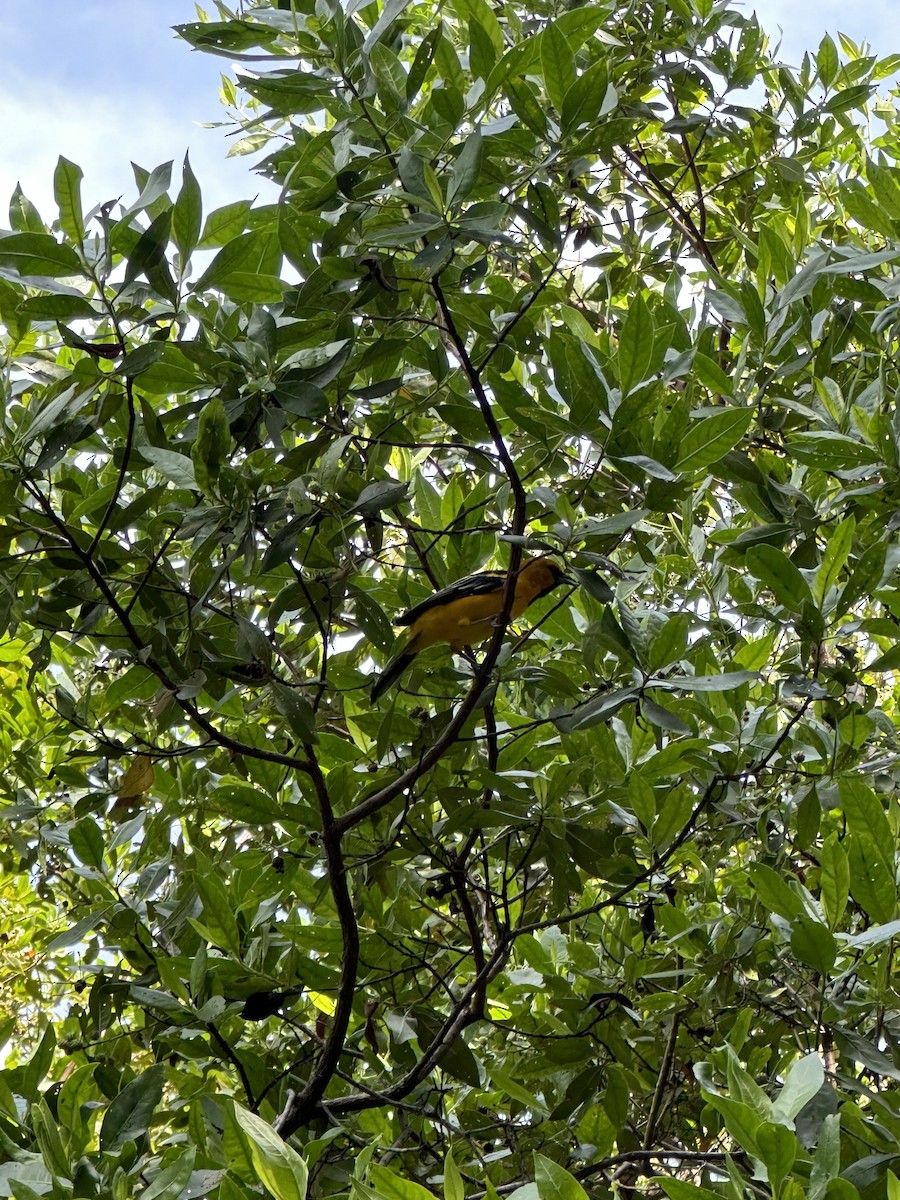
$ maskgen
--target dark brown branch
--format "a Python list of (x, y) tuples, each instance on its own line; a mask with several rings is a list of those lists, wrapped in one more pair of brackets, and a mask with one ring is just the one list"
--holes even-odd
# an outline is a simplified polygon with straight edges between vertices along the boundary
[[(665, 199), (669, 206), (668, 212), (670, 217), (705, 261), (716, 271), (717, 266), (713, 255), (704, 237), (691, 216), (671, 190), (666, 187), (654, 174), (643, 158), (627, 146), (622, 148), (625, 155), (637, 167), (648, 176), (653, 186)], [(626, 166), (622, 165), (622, 169), (638, 188), (652, 198), (653, 194), (650, 185)]]
[(570, 209), (567, 215), (566, 224), (562, 239), (562, 244), (559, 252), (553, 261), (549, 269), (522, 305), (505, 325), (486, 354), (478, 365), (478, 373), (482, 372), (516, 326), (521, 321), (549, 284), (551, 280), (557, 272), (565, 249), (565, 244), (570, 232), (574, 214), (574, 210)]
[(355, 992), (359, 960), (359, 932), (347, 879), (347, 871), (326, 781), (319, 766), (312, 746), (304, 746), (311, 767), (310, 773), (319, 805), (322, 822), (322, 838), (328, 866), (330, 886), (341, 929), (342, 941), (341, 974), (334, 1014), (325, 1043), (303, 1090), (298, 1093), (291, 1092), (283, 1110), (273, 1127), (285, 1139), (306, 1124), (318, 1107), (327, 1087), (337, 1068), (347, 1035)]
[[(516, 576), (521, 562), (522, 550), (520, 541), (514, 540), (512, 546), (502, 609), (497, 619), (495, 632), (470, 688), (441, 737), (420, 759), (389, 784), (367, 797), (337, 820), (335, 827), (340, 836), (390, 803), (410, 787), (450, 750), (468, 717), (475, 708), (499, 656), (511, 615)], [(435, 279), (432, 284), (448, 333), (481, 410), (482, 416), (514, 496), (513, 518), (510, 532), (518, 539), (524, 534), (526, 522), (526, 496), (517, 468), (510, 455), (478, 370), (473, 363), (457, 327), (439, 281)]]
[(666, 1090), (668, 1086), (675, 1053), (679, 1023), (679, 1013), (673, 1014), (671, 1026), (652, 1099), (643, 1141), (643, 1150), (650, 1150), (656, 1135), (656, 1130)]
[(212, 1037), (220, 1047), (228, 1060), (234, 1067), (240, 1079), (246, 1096), (248, 1108), (254, 1112), (258, 1112), (258, 1102), (255, 1098), (244, 1066), (234, 1049), (220, 1032), (213, 1022), (207, 1022), (207, 1029)]
[(144, 641), (126, 610), (119, 601), (104, 575), (91, 555), (82, 547), (56, 512), (48, 499), (34, 481), (25, 476), (23, 485), (43, 511), (48, 519), (86, 569), (98, 591), (118, 621), (138, 656), (138, 661), (154, 673), (163, 685), (170, 690), (181, 708), (217, 745), (246, 756), (272, 762), (310, 772), (312, 764), (307, 760), (246, 744), (221, 731), (188, 699), (177, 695), (180, 685), (153, 656), (151, 645)]
[(329, 1101), (322, 1106), (328, 1114), (335, 1117), (395, 1102), (402, 1099), (415, 1089), (435, 1068), (465, 1027), (479, 1018), (472, 1010), (473, 1001), (504, 966), (507, 960), (511, 943), (507, 938), (485, 963), (484, 968), (467, 987), (431, 1044), (427, 1047), (418, 1063), (401, 1079), (380, 1093), (368, 1091)]
[(742, 782), (751, 776), (757, 776), (766, 769), (794, 727), (802, 718), (811, 702), (811, 698), (806, 698), (803, 703), (788, 721), (775, 743), (759, 761), (738, 774), (714, 776), (683, 827), (664, 854), (657, 856), (651, 864), (632, 881), (601, 901), (587, 907), (518, 927), (510, 934), (514, 938), (593, 915), (622, 902), (641, 884), (646, 882), (662, 869), (693, 832), (701, 815), (715, 798), (717, 793), (731, 782)]
[[(729, 1158), (745, 1162), (749, 1159), (747, 1153), (739, 1149), (724, 1151), (691, 1151), (674, 1148), (662, 1148), (654, 1150), (638, 1149), (622, 1152), (602, 1159), (574, 1172), (576, 1178), (582, 1180), (606, 1171), (613, 1167), (630, 1163), (646, 1163), (656, 1161), (676, 1160), (687, 1163), (710, 1164), (725, 1164)], [(505, 1183), (491, 1190), (501, 1195), (505, 1195), (517, 1190), (522, 1186), (521, 1180)], [(488, 1193), (483, 1190), (470, 1193), (467, 1200), (484, 1200)]]

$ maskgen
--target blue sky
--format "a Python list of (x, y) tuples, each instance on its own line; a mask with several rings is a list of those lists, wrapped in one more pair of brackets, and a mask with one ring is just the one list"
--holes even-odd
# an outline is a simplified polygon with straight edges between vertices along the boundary
[(798, 65), (805, 49), (815, 51), (825, 33), (830, 33), (836, 42), (838, 30), (857, 43), (867, 41), (880, 58), (900, 51), (900, 33), (892, 0), (856, 0), (852, 5), (843, 0), (759, 0), (737, 4), (741, 11), (756, 10), (761, 24), (773, 41), (777, 40), (779, 27), (783, 32), (781, 58), (792, 65)]
[[(17, 180), (48, 221), (56, 215), (51, 191), (53, 170), (60, 152), (79, 164), (85, 171), (84, 198), (86, 207), (120, 195), (133, 195), (132, 158), (149, 169), (170, 158), (179, 166), (187, 149), (203, 190), (206, 210), (234, 199), (260, 194), (271, 199), (275, 190), (249, 172), (254, 157), (225, 158), (230, 144), (221, 130), (202, 128), (203, 123), (223, 119), (218, 97), (220, 74), (230, 69), (229, 60), (193, 52), (171, 31), (171, 25), (195, 20), (193, 0), (0, 0), (0, 227), (4, 226), (6, 205)], [(867, 40), (879, 56), (900, 51), (900, 36), (889, 0), (815, 0), (761, 0), (740, 5), (747, 11), (755, 7), (763, 25), (774, 39), (783, 29), (782, 58), (797, 65), (805, 49), (815, 50), (824, 33), (842, 30), (856, 41)]]
[(48, 222), (56, 215), (52, 184), (53, 170), (61, 153), (84, 169), (83, 196), (86, 208), (110, 198), (135, 195), (131, 160), (149, 169), (172, 158), (178, 171), (187, 149), (203, 190), (205, 209), (260, 192), (271, 198), (275, 189), (249, 172), (253, 157), (225, 157), (234, 139), (226, 139), (224, 130), (202, 128), (203, 123), (222, 120), (225, 114), (218, 97), (220, 75), (231, 70), (229, 59), (194, 52), (172, 32), (171, 26), (197, 19), (191, 0), (0, 0), (0, 228), (6, 225), (6, 207), (17, 180)]

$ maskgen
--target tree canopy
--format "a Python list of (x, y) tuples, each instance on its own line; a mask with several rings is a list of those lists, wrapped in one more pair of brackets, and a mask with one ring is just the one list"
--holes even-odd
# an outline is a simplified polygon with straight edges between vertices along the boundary
[[(894, 966), (898, 933), (900, 526), (900, 128), (892, 58), (830, 35), (795, 68), (784, 63), (752, 14), (712, 0), (601, 1), (251, 0), (177, 29), (189, 45), (239, 64), (223, 85), (234, 142), (279, 189), (278, 203), (237, 202), (207, 212), (191, 165), (137, 168), (131, 196), (82, 199), (80, 167), (60, 157), (52, 218), (16, 190), (0, 245), (4, 409), (0, 429), (0, 857), (2, 861), (0, 1192), (20, 1200), (107, 1197), (375, 1196), (377, 1200), (572, 1200), (619, 1195), (837, 1200), (900, 1194), (900, 1012)], [(395, 649), (394, 617), (467, 572), (502, 569), (508, 615), (514, 572), (533, 555), (550, 554), (573, 578), (470, 654), (432, 646), (376, 704), (370, 686)]]

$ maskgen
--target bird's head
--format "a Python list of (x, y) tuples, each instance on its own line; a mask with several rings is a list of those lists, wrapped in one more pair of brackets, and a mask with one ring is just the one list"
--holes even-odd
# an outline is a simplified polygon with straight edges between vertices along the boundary
[(529, 562), (524, 569), (535, 572), (542, 583), (537, 597), (544, 596), (561, 584), (575, 585), (576, 580), (565, 572), (563, 568), (552, 558), (542, 556)]

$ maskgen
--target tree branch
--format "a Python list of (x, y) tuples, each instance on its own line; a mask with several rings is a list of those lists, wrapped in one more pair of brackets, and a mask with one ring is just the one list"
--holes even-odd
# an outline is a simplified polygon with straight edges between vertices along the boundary
[(304, 746), (311, 768), (310, 773), (319, 804), (323, 830), (323, 840), (328, 866), (330, 885), (341, 929), (342, 943), (341, 974), (335, 1010), (325, 1043), (303, 1090), (298, 1093), (290, 1092), (283, 1110), (273, 1127), (282, 1137), (287, 1138), (306, 1123), (318, 1107), (327, 1087), (337, 1068), (347, 1035), (355, 992), (359, 959), (359, 932), (347, 880), (347, 872), (326, 781), (317, 762), (312, 746)]

